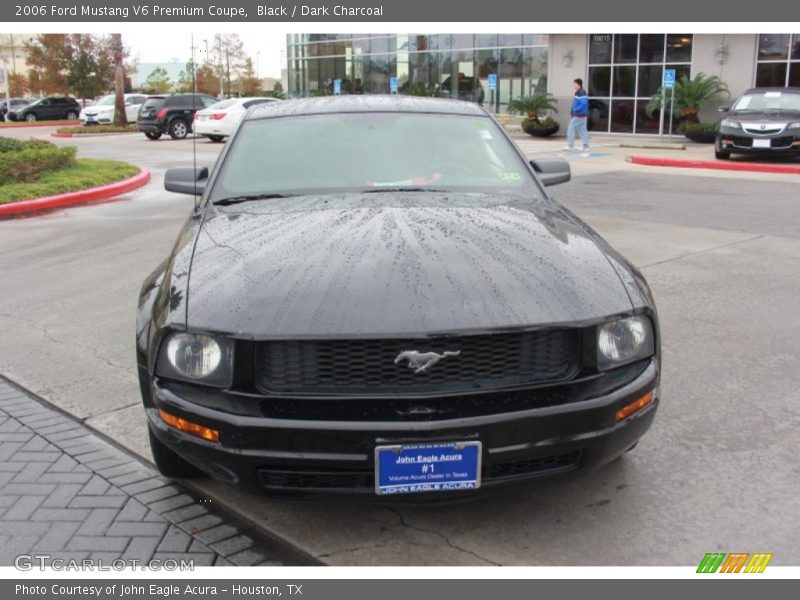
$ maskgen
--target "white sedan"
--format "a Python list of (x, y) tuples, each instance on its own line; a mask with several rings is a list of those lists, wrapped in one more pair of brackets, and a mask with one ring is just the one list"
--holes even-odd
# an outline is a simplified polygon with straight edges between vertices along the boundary
[(277, 98), (267, 97), (248, 97), (223, 100), (195, 113), (194, 128), (195, 133), (207, 137), (211, 140), (217, 142), (230, 135), (242, 117), (251, 106), (269, 102), (277, 102)]
[[(115, 106), (115, 96), (111, 94), (102, 97), (95, 103), (85, 108), (80, 112), (79, 119), (80, 123), (84, 125), (107, 125), (113, 123)], [(126, 118), (128, 123), (136, 123), (140, 107), (147, 100), (147, 95), (137, 94), (124, 94)]]

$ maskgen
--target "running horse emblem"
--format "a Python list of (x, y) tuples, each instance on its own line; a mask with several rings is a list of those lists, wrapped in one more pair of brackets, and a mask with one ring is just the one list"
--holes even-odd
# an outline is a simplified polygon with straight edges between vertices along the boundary
[(456, 357), (460, 355), (461, 351), (445, 351), (441, 354), (434, 352), (429, 352), (421, 353), (415, 350), (407, 350), (400, 353), (394, 361), (395, 364), (399, 364), (405, 359), (408, 363), (408, 367), (414, 370), (415, 374), (425, 372), (430, 368), (442, 360), (449, 357)]

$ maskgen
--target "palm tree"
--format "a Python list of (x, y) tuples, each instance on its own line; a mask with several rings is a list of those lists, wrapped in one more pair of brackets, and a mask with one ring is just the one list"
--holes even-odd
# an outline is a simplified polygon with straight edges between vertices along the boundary
[(525, 115), (533, 127), (539, 127), (539, 114), (548, 111), (558, 112), (556, 105), (557, 100), (552, 94), (545, 92), (538, 92), (530, 96), (522, 96), (509, 102), (507, 111), (511, 114), (520, 114)]
[[(710, 101), (718, 98), (724, 95), (729, 96), (729, 91), (726, 84), (716, 76), (708, 76), (701, 72), (692, 79), (685, 75), (676, 80), (674, 91), (674, 109), (678, 111), (682, 119), (687, 122), (699, 122), (698, 115), (700, 109)], [(645, 110), (650, 117), (654, 111), (661, 109), (663, 88), (659, 88), (648, 103)], [(672, 93), (667, 89), (665, 96), (666, 100), (665, 110), (670, 111)]]

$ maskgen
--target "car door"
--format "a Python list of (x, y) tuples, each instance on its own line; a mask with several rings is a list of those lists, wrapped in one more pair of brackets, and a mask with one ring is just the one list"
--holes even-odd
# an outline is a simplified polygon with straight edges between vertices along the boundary
[(51, 105), (53, 100), (49, 98), (44, 98), (37, 104), (33, 108), (32, 112), (35, 114), (37, 119), (49, 119), (52, 109)]

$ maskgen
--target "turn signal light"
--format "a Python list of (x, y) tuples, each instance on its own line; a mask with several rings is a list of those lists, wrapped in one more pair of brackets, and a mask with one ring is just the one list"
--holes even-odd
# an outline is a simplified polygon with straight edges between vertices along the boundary
[(616, 421), (618, 422), (623, 420), (651, 404), (654, 398), (654, 390), (653, 389), (635, 401), (625, 406), (616, 412)]
[(163, 421), (169, 425), (179, 430), (212, 442), (219, 442), (219, 431), (191, 422), (171, 414), (159, 408), (159, 414)]
[(169, 108), (164, 108), (160, 110), (159, 110), (156, 116), (156, 120), (160, 121), (165, 119), (168, 113)]

